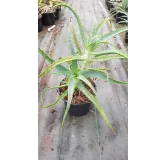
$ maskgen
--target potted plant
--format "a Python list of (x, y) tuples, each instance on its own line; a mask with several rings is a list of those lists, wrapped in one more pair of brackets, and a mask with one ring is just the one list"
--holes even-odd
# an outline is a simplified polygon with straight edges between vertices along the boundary
[[(122, 6), (120, 7), (118, 7), (117, 12), (118, 12), (116, 16), (116, 22), (119, 24), (128, 25), (128, 0), (122, 0)], [(128, 43), (128, 30), (125, 34), (125, 43)]]
[[(81, 22), (79, 17), (72, 7), (67, 4), (63, 3), (58, 5), (66, 7), (70, 9), (73, 13), (77, 21), (83, 47), (81, 47), (75, 32), (74, 26), (72, 26), (72, 39), (70, 33), (68, 35), (68, 44), (70, 51), (70, 56), (65, 57), (55, 60), (51, 59), (44, 51), (39, 48), (38, 51), (50, 64), (43, 72), (39, 74), (39, 77), (45, 76), (46, 74), (61, 75), (65, 75), (65, 79), (60, 82), (59, 86), (55, 86), (54, 88), (58, 88), (59, 92), (59, 98), (53, 103), (47, 106), (43, 106), (42, 108), (46, 108), (51, 107), (57, 104), (60, 100), (64, 100), (66, 104), (65, 110), (62, 123), (63, 128), (67, 114), (69, 113), (76, 116), (82, 116), (89, 112), (90, 104), (93, 104), (94, 106), (99, 112), (108, 125), (112, 130), (115, 135), (115, 132), (105, 113), (96, 97), (96, 92), (97, 92), (95, 83), (92, 78), (97, 78), (102, 79), (108, 81), (112, 83), (121, 84), (127, 84), (126, 82), (122, 82), (114, 79), (109, 76), (107, 72), (108, 68), (91, 68), (90, 65), (95, 62), (106, 61), (116, 59), (126, 59), (128, 58), (126, 54), (116, 48), (109, 50), (96, 51), (100, 46), (109, 43), (109, 39), (122, 32), (127, 31), (127, 26), (108, 33), (103, 35), (99, 34), (102, 27), (109, 19), (105, 19), (99, 24), (94, 26), (92, 32), (86, 37), (86, 30)], [(55, 66), (58, 71), (56, 72), (50, 72)], [(44, 93), (48, 90), (53, 88), (47, 88), (43, 93), (41, 97), (43, 97)], [(68, 67), (63, 66), (67, 62)], [(74, 41), (75, 47), (73, 44)]]
[[(58, 7), (54, 9), (56, 9), (55, 16), (55, 20), (59, 20), (59, 14), (61, 10), (61, 6)], [(54, 6), (54, 5), (62, 3), (62, 1), (60, 0), (51, 0), (52, 6)]]
[(106, 4), (108, 8), (108, 10), (115, 8), (114, 7), (114, 6), (111, 0), (106, 0)]
[(43, 8), (43, 10), (42, 21), (43, 25), (49, 25), (47, 26), (52, 25), (56, 22), (54, 21), (59, 19), (59, 15), (60, 7), (53, 8), (54, 5), (61, 3), (61, 1), (59, 0), (48, 0), (48, 1)]
[(121, 24), (126, 24), (126, 23), (128, 16), (128, 0), (122, 0), (122, 1), (118, 6), (117, 4), (116, 11), (117, 9), (116, 19), (116, 23)]
[(42, 14), (43, 8), (45, 5), (46, 4), (42, 3), (42, 0), (38, 0), (38, 32), (42, 31)]

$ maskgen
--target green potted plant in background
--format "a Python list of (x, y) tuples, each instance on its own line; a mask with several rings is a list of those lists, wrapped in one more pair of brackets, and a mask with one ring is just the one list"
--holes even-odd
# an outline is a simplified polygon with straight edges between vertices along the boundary
[(45, 5), (46, 4), (42, 3), (42, 0), (38, 0), (38, 32), (42, 31), (42, 16), (43, 8)]
[[(114, 6), (111, 0), (106, 0), (105, 2), (108, 8), (108, 10), (115, 8), (114, 7)], [(113, 2), (114, 2), (114, 1), (113, 0)]]
[[(116, 23), (126, 25), (128, 25), (128, 0), (122, 0), (122, 1), (121, 5), (117, 6), (117, 12), (118, 12), (116, 16)], [(125, 42), (128, 43), (128, 30), (125, 34)]]
[(116, 23), (121, 24), (126, 24), (127, 23), (128, 13), (128, 0), (121, 0), (123, 1), (119, 3), (115, 8), (116, 12), (117, 12), (116, 17)]
[[(118, 23), (118, 24), (127, 26), (128, 24), (128, 0), (122, 0), (122, 2), (120, 2), (116, 3), (115, 7), (116, 8), (112, 9), (111, 14), (116, 19), (116, 23)], [(125, 34), (125, 43), (128, 43), (128, 30)]]
[[(47, 106), (43, 106), (42, 108), (46, 108), (54, 106), (62, 100), (64, 100), (66, 104), (65, 110), (62, 123), (62, 128), (63, 128), (66, 117), (68, 113), (69, 113), (75, 116), (82, 116), (89, 112), (90, 108), (90, 104), (93, 104), (95, 109), (97, 109), (105, 121), (115, 134), (115, 132), (105, 113), (96, 96), (96, 86), (92, 78), (97, 78), (108, 81), (112, 83), (121, 84), (127, 84), (127, 82), (122, 82), (114, 79), (109, 76), (107, 72), (108, 68), (92, 68), (89, 66), (95, 62), (99, 62), (111, 60), (116, 59), (128, 59), (127, 55), (121, 51), (115, 48), (109, 50), (95, 51), (102, 45), (108, 44), (109, 42), (108, 40), (113, 37), (122, 32), (127, 31), (127, 27), (121, 28), (103, 35), (99, 34), (102, 27), (109, 19), (105, 19), (100, 23), (98, 25), (94, 25), (92, 32), (89, 35), (86, 31), (82, 23), (81, 22), (79, 17), (73, 8), (69, 5), (65, 3), (61, 3), (53, 7), (62, 6), (66, 7), (72, 11), (77, 21), (83, 47), (81, 47), (77, 36), (75, 32), (74, 26), (72, 26), (72, 39), (70, 33), (68, 35), (68, 43), (71, 55), (66, 57), (61, 58), (57, 60), (54, 60), (45, 53), (42, 49), (38, 49), (39, 52), (50, 64), (43, 72), (39, 74), (39, 77), (45, 76), (47, 74), (61, 75), (65, 75), (65, 79), (63, 79), (58, 86), (52, 87), (54, 88), (58, 88), (59, 92), (59, 98), (53, 103)], [(55, 66), (58, 71), (56, 72), (50, 72)], [(41, 97), (43, 97), (45, 92), (52, 88), (46, 88)], [(68, 68), (64, 66), (65, 63), (68, 64)]]
[[(57, 7), (56, 9), (55, 16), (55, 20), (59, 20), (59, 14), (61, 10), (61, 7)], [(52, 6), (54, 6), (54, 5), (62, 3), (62, 1), (60, 0), (52, 0), (51, 4), (52, 2)]]
[(54, 5), (61, 3), (61, 1), (59, 0), (48, 0), (48, 1), (43, 8), (44, 12), (42, 17), (42, 21), (43, 25), (49, 25), (47, 26), (55, 24), (55, 20), (58, 20), (59, 18), (59, 13), (60, 9), (58, 7), (54, 8), (56, 7), (53, 8)]

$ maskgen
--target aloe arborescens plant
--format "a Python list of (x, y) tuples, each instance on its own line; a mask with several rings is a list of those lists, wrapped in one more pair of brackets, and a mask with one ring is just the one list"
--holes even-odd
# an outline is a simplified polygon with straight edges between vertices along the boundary
[[(127, 55), (121, 51), (116, 49), (100, 51), (95, 50), (103, 44), (109, 44), (108, 40), (114, 36), (122, 32), (127, 31), (126, 27), (108, 33), (103, 35), (99, 34), (102, 27), (108, 20), (108, 19), (103, 20), (102, 22), (97, 25), (94, 25), (92, 33), (88, 34), (85, 30), (82, 24), (78, 15), (71, 6), (64, 3), (57, 5), (62, 6), (68, 7), (72, 11), (76, 18), (78, 25), (83, 45), (83, 47), (80, 47), (80, 44), (76, 35), (74, 27), (72, 26), (72, 39), (70, 34), (68, 34), (68, 43), (71, 55), (57, 60), (54, 60), (45, 53), (39, 48), (39, 52), (50, 64), (43, 72), (39, 74), (39, 78), (43, 76), (50, 73), (50, 72), (55, 66), (58, 71), (50, 74), (65, 75), (65, 81), (58, 86), (55, 86), (55, 88), (61, 88), (59, 89), (65, 88), (60, 94), (59, 98), (53, 103), (48, 106), (44, 106), (43, 108), (47, 108), (55, 105), (61, 100), (67, 97), (67, 104), (63, 118), (62, 127), (64, 126), (64, 123), (69, 110), (72, 103), (73, 95), (78, 91), (82, 93), (97, 109), (100, 113), (108, 125), (112, 130), (115, 134), (115, 132), (107, 117), (98, 100), (96, 97), (96, 90), (90, 78), (97, 78), (109, 81), (109, 82), (119, 84), (127, 84), (126, 82), (122, 82), (114, 79), (108, 76), (106, 68), (92, 68), (88, 67), (94, 62), (98, 62), (110, 60), (115, 59), (128, 59)], [(62, 64), (66, 63), (70, 64), (68, 68), (63, 65)], [(73, 41), (75, 45), (74, 48)]]

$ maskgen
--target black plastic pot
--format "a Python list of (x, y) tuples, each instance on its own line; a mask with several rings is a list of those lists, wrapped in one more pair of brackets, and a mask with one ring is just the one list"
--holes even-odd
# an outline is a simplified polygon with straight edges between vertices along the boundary
[[(43, 13), (42, 18), (42, 24), (44, 25), (51, 26), (49, 25), (54, 25), (55, 23), (55, 15), (54, 17), (53, 13)], [(55, 13), (54, 12), (54, 14), (55, 14)]]
[(111, 2), (110, 4), (110, 8), (113, 9), (114, 7), (114, 6)]
[[(86, 103), (78, 104), (72, 104), (71, 103), (70, 108), (68, 112), (70, 115), (77, 117), (83, 116), (87, 114), (89, 112), (92, 105), (92, 103), (90, 102), (84, 102)], [(65, 104), (66, 107), (67, 105), (67, 101), (63, 99), (63, 100)], [(96, 84), (94, 88), (96, 89)], [(59, 91), (60, 93), (60, 90)]]
[(126, 32), (125, 35), (125, 43), (129, 44), (128, 43), (128, 32)]
[(38, 18), (38, 32), (41, 32), (42, 30), (42, 17)]
[(106, 0), (106, 4), (108, 8), (108, 10), (115, 8), (114, 7), (114, 5), (109, 1), (111, 0)]
[(106, 4), (109, 11), (111, 7), (111, 5), (109, 1), (108, 1), (106, 1)]
[(118, 12), (116, 15), (116, 23), (121, 24), (125, 24), (127, 23), (121, 21), (127, 20), (127, 18), (125, 14)]
[(59, 14), (61, 9), (59, 7), (57, 10), (56, 8), (55, 16), (55, 20), (59, 20)]
[[(77, 104), (72, 104), (71, 103), (70, 108), (68, 113), (73, 116), (78, 117), (86, 115), (90, 110), (91, 105), (90, 101), (89, 103)], [(64, 101), (65, 105), (67, 105), (67, 103), (68, 102)]]
[(60, 12), (61, 10), (61, 6), (57, 9), (59, 9)]

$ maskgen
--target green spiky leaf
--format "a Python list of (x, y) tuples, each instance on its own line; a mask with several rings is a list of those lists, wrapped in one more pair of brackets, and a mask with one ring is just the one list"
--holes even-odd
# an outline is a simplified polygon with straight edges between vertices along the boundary
[(102, 62), (100, 61), (106, 61), (116, 59), (122, 59), (126, 58), (126, 57), (118, 55), (102, 55), (104, 56), (99, 56), (91, 59), (91, 61), (95, 61), (93, 62), (98, 61)]
[(94, 94), (96, 94), (96, 90), (95, 89), (92, 85), (87, 78), (85, 78), (81, 73), (77, 78), (81, 80), (87, 84), (92, 90)]
[[(74, 56), (76, 55), (74, 49), (74, 47), (73, 47), (71, 39), (70, 34), (68, 34), (68, 43), (70, 51), (70, 54)], [(71, 63), (73, 64), (71, 64), (71, 68), (73, 72), (73, 73), (77, 74), (78, 70), (78, 67), (77, 60), (73, 60)]]
[(105, 113), (100, 104), (96, 98), (96, 97), (93, 96), (85, 87), (80, 81), (78, 87), (84, 94), (85, 94), (88, 99), (92, 102), (99, 112), (103, 118), (106, 122), (108, 126), (112, 129), (112, 130), (115, 135), (115, 130), (114, 129), (110, 123)]
[(57, 72), (52, 72), (48, 74), (61, 75), (65, 75), (69, 76), (73, 74), (72, 73), (68, 71), (61, 71)]
[(72, 24), (72, 31), (74, 42), (78, 51), (79, 55), (82, 55), (81, 49), (78, 41), (77, 38), (74, 27)]
[(96, 29), (96, 30), (95, 34), (99, 33), (100, 30), (107, 21), (111, 19), (110, 18), (106, 18), (100, 22)]
[(67, 56), (69, 57), (65, 57), (55, 61), (46, 68), (39, 76), (39, 77), (43, 76), (48, 73), (51, 69), (60, 64), (63, 63), (74, 60), (81, 60), (79, 61), (87, 59), (85, 57), (77, 56)]
[(107, 73), (101, 70), (97, 70), (95, 69), (91, 70), (93, 69), (89, 70), (80, 71), (82, 75), (83, 74), (86, 78), (97, 78), (102, 79), (107, 81), (107, 79), (110, 83), (121, 84), (127, 84), (127, 82), (124, 82), (116, 80), (110, 77), (107, 76), (109, 75), (105, 74)]
[[(41, 55), (51, 64), (55, 61), (50, 57), (42, 50), (38, 47), (38, 50)], [(58, 65), (56, 66), (57, 70), (62, 71), (70, 71), (68, 69), (61, 65)]]
[(97, 42), (100, 43), (102, 41), (106, 41), (111, 38), (115, 36), (120, 33), (124, 32), (128, 30), (128, 27), (122, 27), (124, 28), (120, 28), (113, 31), (102, 36), (101, 37), (99, 41)]
[(54, 102), (51, 104), (47, 106), (42, 106), (42, 108), (47, 108), (52, 107), (59, 103), (66, 95), (67, 97), (67, 91), (66, 91), (61, 95), (60, 95), (58, 99)]
[(91, 54), (96, 56), (97, 57), (105, 55), (110, 55), (115, 54), (123, 57), (127, 59), (128, 57), (126, 54), (119, 50), (113, 49), (112, 50), (108, 50), (97, 52), (92, 52)]
[(74, 77), (70, 77), (72, 78), (69, 78), (68, 83), (68, 99), (67, 104), (63, 118), (62, 125), (62, 127), (64, 127), (64, 123), (69, 110), (71, 104), (74, 91), (76, 86), (76, 82), (77, 82), (75, 78)]
[(71, 10), (75, 17), (76, 18), (80, 33), (82, 41), (83, 41), (84, 47), (86, 43), (84, 32), (84, 28), (79, 17), (73, 8), (69, 5), (65, 3), (62, 3), (58, 4), (52, 7), (54, 8), (58, 6), (62, 6), (66, 7), (70, 10)]

